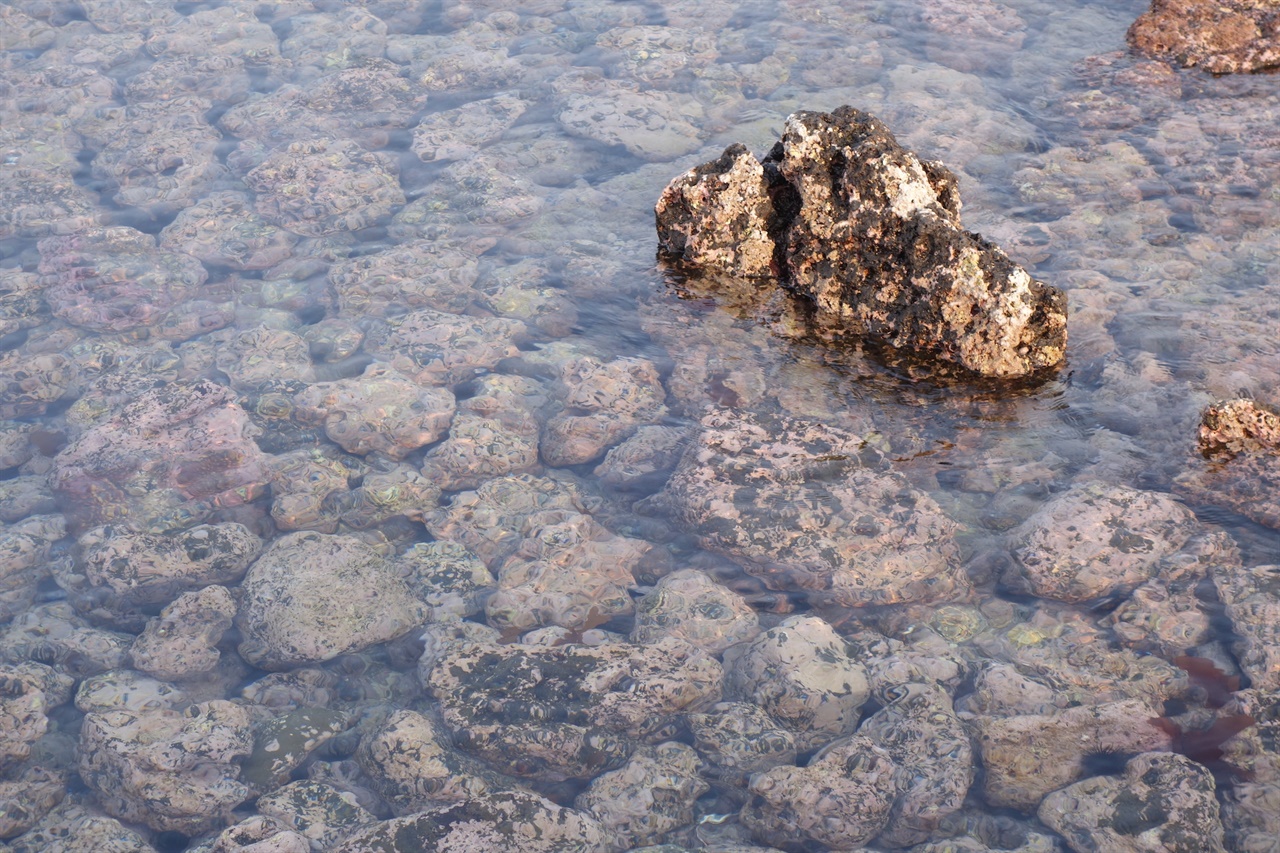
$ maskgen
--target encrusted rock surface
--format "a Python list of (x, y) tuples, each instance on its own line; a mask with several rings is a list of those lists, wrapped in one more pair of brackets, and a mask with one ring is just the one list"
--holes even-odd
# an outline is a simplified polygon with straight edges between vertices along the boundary
[(1170, 59), (1185, 67), (1197, 66), (1215, 74), (1262, 71), (1280, 65), (1280, 17), (1273, 3), (1256, 0), (1153, 0), (1150, 9), (1136, 20), (1128, 31), (1128, 41), (1137, 50), (1151, 56)]
[(1240, 666), (1249, 676), (1254, 687), (1266, 690), (1280, 690), (1280, 596), (1280, 564), (1244, 567), (1215, 567), (1211, 575), (1219, 597), (1223, 603), (1234, 633), (1233, 644)]
[(654, 589), (637, 602), (635, 624), (630, 635), (631, 641), (643, 643), (654, 642), (664, 636), (679, 637), (718, 655), (734, 645), (752, 640), (761, 632), (758, 617), (743, 597), (716, 582), (706, 573), (693, 569), (683, 569), (662, 577)]
[(849, 330), (903, 350), (956, 364), (983, 376), (1023, 377), (1058, 365), (1066, 356), (1066, 295), (1034, 279), (995, 246), (959, 226), (960, 201), (955, 177), (939, 163), (924, 161), (900, 146), (882, 122), (852, 107), (841, 107), (833, 113), (799, 112), (788, 117), (781, 142), (759, 163), (741, 146), (731, 147), (721, 158), (674, 179), (656, 207), (661, 248), (690, 265), (745, 276), (777, 275), (785, 286), (811, 300), (819, 315)]
[(674, 741), (638, 749), (622, 767), (599, 775), (574, 801), (575, 807), (596, 817), (609, 833), (612, 845), (617, 849), (630, 849), (661, 842), (672, 831), (693, 823), (695, 800), (710, 788), (700, 777), (697, 752), (685, 745)]
[(1211, 405), (1204, 410), (1198, 430), (1198, 449), (1203, 459), (1193, 459), (1190, 467), (1175, 479), (1175, 488), (1189, 500), (1199, 504), (1224, 506), (1272, 528), (1280, 527), (1280, 501), (1276, 497), (1276, 490), (1280, 483), (1280, 417), (1269, 407), (1250, 399), (1237, 399)]

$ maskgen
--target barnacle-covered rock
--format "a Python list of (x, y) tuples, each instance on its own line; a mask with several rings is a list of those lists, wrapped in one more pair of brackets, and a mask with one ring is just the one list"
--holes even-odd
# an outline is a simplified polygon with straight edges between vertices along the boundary
[(304, 86), (284, 85), (266, 94), (258, 95), (228, 110), (219, 121), (221, 127), (236, 137), (273, 146), (307, 138), (337, 134), (353, 137), (370, 148), (383, 147), (387, 129), (407, 128), (426, 102), (426, 93), (415, 88), (402, 69), (382, 59), (365, 59), (311, 81)]
[(473, 379), (491, 369), (504, 359), (516, 356), (519, 352), (517, 345), (525, 339), (527, 331), (523, 323), (499, 318), (483, 318), (448, 314), (429, 309), (421, 309), (400, 317), (392, 318), (370, 330), (365, 343), (366, 351), (387, 361), (390, 365), (416, 382), (425, 385), (448, 385)]
[(423, 460), (423, 473), (445, 490), (472, 489), (493, 478), (534, 471), (540, 467), (538, 454), (541, 423), (536, 414), (547, 398), (541, 383), (524, 377), (493, 374), (481, 378), (469, 389), (475, 393), (460, 401), (457, 414), (444, 441), (429, 450)]
[(1280, 65), (1280, 37), (1272, 4), (1253, 0), (1153, 0), (1150, 9), (1135, 20), (1127, 34), (1128, 43), (1141, 53), (1173, 61), (1184, 67), (1198, 66), (1214, 74), (1257, 72)]
[(175, 213), (192, 204), (228, 174), (217, 152), (223, 137), (202, 118), (212, 107), (212, 103), (201, 98), (187, 97), (166, 101), (137, 103), (126, 108), (124, 119), (92, 162), (93, 174), (115, 187), (114, 200), (122, 205), (141, 208), (156, 216)]
[(590, 778), (620, 765), (631, 752), (634, 740), (661, 740), (679, 714), (702, 710), (720, 699), (721, 665), (697, 648), (672, 637), (647, 646), (613, 643), (598, 646), (566, 645), (546, 647), (484, 643), (444, 645), (424, 678), (459, 746), (484, 758), (506, 773), (543, 779)]
[(633, 569), (653, 546), (640, 540), (617, 536), (586, 515), (567, 511), (548, 511), (527, 516), (524, 528), (525, 538), (499, 570), (497, 588), (484, 606), (490, 624), (505, 630), (520, 630), (555, 625), (574, 631), (590, 629), (634, 610), (628, 590), (634, 582)]
[(252, 749), (243, 762), (241, 768), (241, 780), (255, 792), (270, 791), (286, 783), (294, 772), (318, 749), (330, 740), (351, 727), (354, 721), (351, 715), (339, 710), (314, 707), (301, 707), (282, 713), (278, 713), (258, 722), (253, 731)]
[(863, 666), (851, 657), (845, 642), (828, 623), (814, 616), (793, 616), (747, 643), (732, 647), (725, 652), (725, 694), (727, 699), (756, 704), (795, 735), (797, 749), (803, 751), (815, 748), (854, 731), (859, 721), (861, 707), (870, 695)]
[(607, 449), (641, 425), (658, 422), (666, 416), (665, 393), (656, 367), (646, 359), (625, 356), (605, 363), (590, 357), (581, 357), (561, 365), (561, 380), (564, 386), (561, 411), (550, 419), (544, 428), (541, 451), (546, 464), (558, 467), (587, 463), (599, 459)]
[(690, 746), (674, 742), (639, 748), (622, 767), (597, 776), (574, 801), (575, 808), (594, 816), (606, 829), (615, 848), (630, 849), (661, 842), (672, 832), (693, 822), (695, 800), (710, 788), (700, 777), (698, 755)]
[(179, 594), (214, 584), (230, 584), (240, 579), (261, 550), (262, 541), (241, 523), (228, 523), (198, 526), (161, 535), (135, 532), (123, 527), (109, 525), (85, 531), (78, 540), (81, 551), (79, 569), (93, 586), (105, 587), (125, 602), (132, 604), (161, 604), (173, 601)]
[(37, 515), (8, 525), (0, 524), (0, 622), (6, 621), (24, 611), (34, 601), (39, 585), (50, 573), (47, 563), (51, 547), (66, 535), (65, 522), (61, 515)]
[(704, 114), (703, 106), (689, 94), (644, 90), (636, 82), (601, 78), (590, 72), (574, 72), (561, 76), (553, 84), (557, 123), (569, 134), (609, 145), (622, 145), (631, 154), (648, 162), (666, 162), (699, 149), (704, 132), (698, 125)]
[(899, 779), (899, 792), (889, 819), (876, 841), (879, 845), (895, 848), (907, 847), (932, 838), (944, 820), (961, 808), (974, 778), (975, 765), (968, 734), (954, 713), (950, 695), (940, 685), (915, 683), (882, 690), (885, 704), (858, 729), (858, 736), (867, 738), (884, 749), (899, 766), (910, 769), (910, 778)]
[(757, 841), (796, 850), (800, 844), (814, 843), (836, 848), (855, 848), (873, 839), (887, 823), (898, 789), (899, 768), (887, 752), (865, 737), (853, 736), (818, 753), (805, 767), (779, 766), (752, 776), (749, 785), (751, 797), (739, 817)]
[(81, 375), (76, 363), (61, 353), (42, 353), (29, 355), (21, 350), (0, 353), (0, 417), (7, 418), (33, 417), (45, 414), (49, 406), (67, 399), (81, 389)]
[(1215, 566), (1210, 574), (1233, 630), (1233, 647), (1241, 667), (1250, 678), (1253, 687), (1265, 690), (1280, 690), (1280, 617), (1280, 564), (1247, 567)]
[(717, 583), (707, 573), (694, 569), (684, 569), (662, 577), (655, 588), (636, 603), (635, 625), (630, 634), (630, 641), (640, 643), (653, 642), (664, 636), (679, 637), (713, 654), (719, 654), (734, 645), (752, 640), (760, 633), (759, 620), (754, 611), (742, 596)]
[(256, 210), (266, 219), (295, 233), (307, 236), (320, 236), (370, 227), (390, 216), (396, 207), (404, 204), (405, 198), (397, 180), (395, 163), (383, 155), (371, 153), (350, 139), (314, 138), (288, 144), (272, 151), (262, 163), (245, 175), (245, 182), (256, 194)]
[(16, 616), (0, 634), (0, 658), (12, 663), (33, 662), (45, 663), (61, 672), (79, 678), (105, 671), (124, 667), (132, 635), (94, 628), (88, 622), (76, 615), (71, 605), (64, 601), (36, 606)]
[(608, 833), (594, 818), (573, 809), (561, 807), (531, 792), (514, 790), (477, 796), (461, 803), (433, 808), (415, 815), (389, 820), (357, 833), (336, 849), (334, 853), (363, 853), (370, 850), (403, 853), (424, 850), (484, 850), (493, 853), (587, 853), (608, 848)]
[(208, 276), (200, 262), (188, 255), (157, 249), (155, 237), (126, 227), (90, 228), (74, 235), (49, 237), (39, 242), (41, 258), (39, 269), (45, 286), (44, 295), (55, 316), (80, 327), (107, 332), (123, 331), (154, 324), (171, 309), (192, 297)]
[(1133, 699), (1090, 706), (1078, 706), (1048, 715), (1033, 714), (976, 720), (976, 742), (986, 771), (983, 794), (988, 804), (997, 807), (1012, 807), (1027, 811), (1035, 810), (1046, 795), (1087, 775), (1086, 760), (1093, 754), (1146, 752), (1171, 749), (1171, 738), (1168, 732), (1154, 723), (1160, 712), (1140, 700)]
[[(1058, 365), (1066, 355), (1066, 301), (1063, 292), (1034, 280), (995, 246), (960, 227), (957, 179), (940, 164), (924, 161), (900, 146), (882, 122), (850, 106), (829, 113), (801, 111), (788, 117), (782, 139), (760, 165), (741, 147), (728, 149), (720, 159), (674, 179), (658, 204), (660, 246), (694, 265), (741, 275), (779, 277), (787, 288), (811, 301), (819, 317), (847, 330), (904, 350), (955, 364), (984, 376), (1023, 377)], [(742, 245), (735, 247), (730, 235), (736, 228)]]
[(1177, 551), (1193, 533), (1197, 525), (1192, 513), (1167, 495), (1101, 483), (1080, 485), (1048, 502), (1012, 534), (1013, 553), (1021, 569), (1021, 577), (1006, 577), (1006, 582), (1022, 587), (1039, 597), (1077, 603), (1129, 591), (1154, 575), (1160, 559)]
[(500, 138), (532, 104), (512, 94), (500, 94), (493, 97), (470, 102), (459, 107), (424, 116), (414, 130), (413, 152), (423, 161), (442, 161), (465, 159), (486, 145)]
[(700, 756), (709, 766), (710, 775), (744, 788), (749, 776), (776, 766), (795, 763), (797, 753), (795, 736), (756, 704), (739, 702), (721, 702), (702, 713), (689, 714), (686, 718), (694, 739), (694, 745)]
[(466, 241), (418, 239), (401, 243), (378, 252), (341, 261), (330, 268), (329, 279), (335, 291), (340, 315), (355, 318), (370, 316), (386, 317), (404, 314), (419, 308), (428, 308), (443, 312), (462, 314), (475, 298), (472, 288), (477, 279), (478, 255), (489, 247), (489, 241), (470, 239)]
[(960, 574), (954, 524), (929, 496), (911, 486), (903, 476), (885, 469), (873, 436), (861, 436), (829, 424), (796, 418), (759, 416), (719, 409), (709, 412), (663, 492), (646, 502), (656, 508), (668, 508), (677, 520), (697, 536), (704, 548), (732, 556), (776, 590), (806, 589), (847, 607), (962, 596), (968, 586)]
[(81, 729), (79, 770), (81, 778), (96, 793), (103, 808), (120, 819), (149, 826), (156, 831), (174, 831), (193, 834), (223, 825), (231, 809), (249, 796), (249, 790), (239, 782), (236, 760), (248, 754), (251, 746), (249, 719), (244, 707), (226, 701), (216, 700), (191, 706), (184, 712), (162, 709), (145, 712), (111, 711), (87, 714)]
[(1129, 759), (1121, 776), (1092, 776), (1048, 795), (1041, 803), (1037, 815), (1047, 825), (1062, 835), (1074, 850), (1102, 850), (1132, 853), (1176, 850), (1224, 852), (1222, 822), (1220, 818), (1214, 778), (1209, 769), (1185, 756), (1164, 752), (1147, 752)]
[(311, 844), (320, 849), (329, 849), (360, 829), (375, 822), (376, 818), (354, 801), (354, 796), (339, 791), (328, 785), (308, 780), (289, 783), (275, 791), (258, 798), (255, 805), (261, 814), (274, 818), (306, 838)]
[(494, 773), (485, 769), (475, 760), (460, 754), (451, 747), (449, 735), (428, 717), (413, 711), (397, 711), (381, 726), (362, 739), (358, 753), (358, 761), (380, 795), (400, 814), (411, 814), (433, 806), (458, 803), (505, 787)]
[(252, 270), (268, 268), (290, 257), (298, 236), (270, 224), (254, 211), (252, 201), (246, 193), (232, 191), (208, 193), (181, 212), (160, 234), (160, 246), (171, 251), (182, 251), (211, 266), (221, 266), (239, 270)]
[(481, 560), (460, 543), (446, 541), (415, 544), (398, 557), (395, 564), (398, 572), (416, 598), (429, 608), (429, 618), (433, 621), (445, 621), (466, 618), (480, 612), (486, 599), (496, 584), (496, 580)]
[(221, 653), (217, 647), (224, 633), (231, 628), (236, 609), (235, 601), (226, 587), (214, 585), (180, 595), (149, 621), (142, 634), (135, 640), (130, 649), (130, 657), (135, 667), (159, 679), (181, 680), (200, 676), (217, 666)]
[(399, 460), (420, 447), (437, 441), (447, 433), (456, 408), (455, 396), (447, 389), (421, 387), (388, 365), (374, 362), (357, 378), (313, 385), (295, 395), (295, 418), (301, 421), (323, 424), (326, 435), (349, 453), (362, 455), (374, 452)]
[(272, 543), (250, 568), (242, 583), (243, 596), (236, 622), (244, 637), (239, 650), (248, 661), (263, 668), (276, 669), (323, 661), (394, 639), (424, 621), (425, 611), (386, 562), (371, 548), (355, 538), (307, 532), (288, 535)]

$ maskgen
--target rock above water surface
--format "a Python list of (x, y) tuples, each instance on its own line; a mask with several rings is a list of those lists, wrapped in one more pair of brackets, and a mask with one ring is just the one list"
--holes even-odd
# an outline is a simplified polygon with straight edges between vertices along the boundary
[(898, 349), (957, 364), (979, 374), (998, 377), (1023, 377), (1058, 365), (1066, 355), (1066, 302), (1064, 293), (1033, 279), (995, 246), (960, 227), (960, 201), (955, 177), (939, 163), (924, 161), (900, 146), (882, 122), (851, 107), (841, 107), (833, 113), (798, 112), (788, 117), (782, 139), (760, 163), (741, 145), (729, 147), (720, 158), (675, 178), (655, 206), (660, 248), (689, 266), (747, 277), (779, 276), (783, 285), (813, 301), (821, 318)]
[(1141, 53), (1170, 59), (1185, 67), (1198, 66), (1215, 74), (1259, 71), (1280, 65), (1280, 12), (1274, 3), (1267, 0), (1153, 0), (1150, 10), (1139, 17), (1126, 34), (1130, 45)]
[(1242, 398), (1211, 405), (1204, 410), (1198, 432), (1197, 450), (1204, 459), (1193, 459), (1188, 470), (1177, 477), (1174, 488), (1189, 500), (1197, 503), (1224, 506), (1269, 527), (1280, 527), (1280, 433), (1280, 417), (1270, 407)]

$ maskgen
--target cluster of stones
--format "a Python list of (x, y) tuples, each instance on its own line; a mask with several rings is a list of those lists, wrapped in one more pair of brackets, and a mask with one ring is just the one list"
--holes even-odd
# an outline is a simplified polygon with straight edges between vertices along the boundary
[(900, 146), (881, 121), (849, 106), (831, 113), (799, 112), (788, 117), (782, 137), (762, 162), (741, 145), (731, 146), (718, 158), (672, 180), (655, 206), (660, 249), (689, 267), (751, 279), (771, 278), (810, 301), (826, 324), (900, 349), (950, 362), (987, 377), (1022, 377), (1057, 366), (1066, 356), (1066, 297), (1060, 291), (1034, 279), (995, 246), (961, 227), (959, 194), (955, 177), (939, 163), (924, 161)]

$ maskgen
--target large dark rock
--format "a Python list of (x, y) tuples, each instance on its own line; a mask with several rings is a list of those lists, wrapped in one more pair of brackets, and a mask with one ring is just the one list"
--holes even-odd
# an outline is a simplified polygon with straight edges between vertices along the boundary
[(1185, 67), (1197, 66), (1216, 74), (1260, 71), (1280, 65), (1280, 9), (1273, 0), (1152, 0), (1151, 8), (1134, 22), (1127, 34), (1128, 42), (1139, 52), (1173, 61)]
[(1063, 293), (1034, 279), (995, 246), (959, 226), (960, 201), (955, 178), (943, 165), (925, 161), (898, 145), (890, 131), (876, 118), (846, 105), (833, 113), (797, 112), (787, 119), (784, 135), (763, 161), (758, 161), (741, 145), (730, 146), (720, 158), (674, 179), (656, 204), (660, 248), (687, 267), (754, 278), (777, 277), (786, 288), (813, 301), (820, 319), (906, 351), (962, 366), (979, 374), (998, 377), (1026, 376), (1059, 364), (1066, 354), (1066, 301)]

